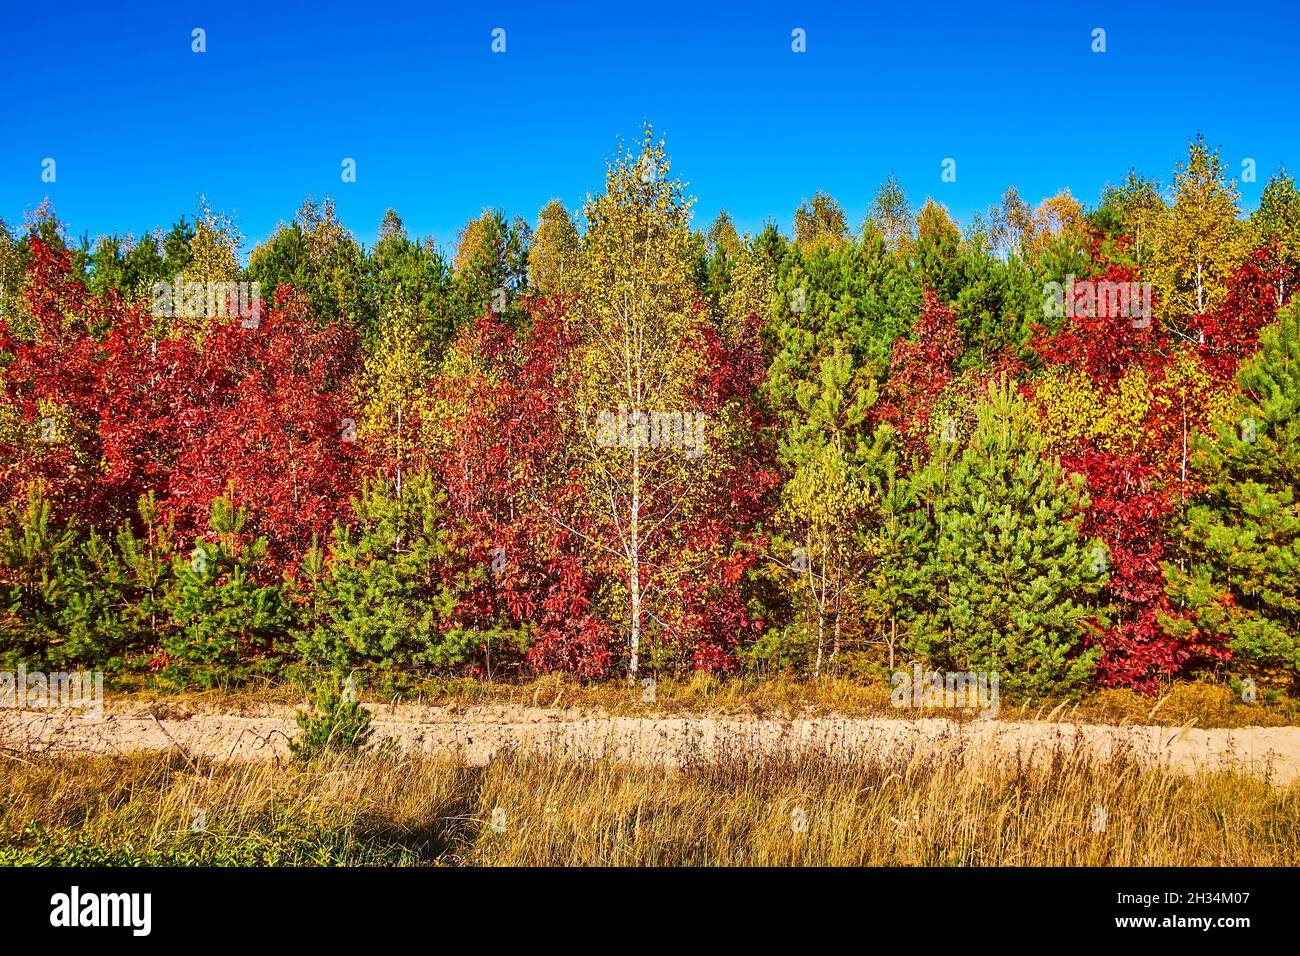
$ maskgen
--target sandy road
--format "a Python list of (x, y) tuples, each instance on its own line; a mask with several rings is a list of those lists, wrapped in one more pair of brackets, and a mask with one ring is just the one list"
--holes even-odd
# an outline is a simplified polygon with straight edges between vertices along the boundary
[[(1219, 729), (1086, 725), (1064, 723), (825, 717), (787, 719), (723, 716), (612, 717), (581, 711), (516, 706), (446, 707), (405, 704), (373, 707), (375, 736), (391, 738), (401, 750), (450, 756), (479, 766), (507, 748), (561, 756), (602, 757), (674, 765), (686, 755), (705, 755), (731, 750), (774, 752), (806, 748), (852, 754), (927, 744), (997, 748), (999, 752), (1036, 757), (1060, 745), (1087, 748), (1103, 756), (1115, 747), (1127, 747), (1142, 760), (1182, 770), (1235, 767), (1269, 775), (1279, 785), (1300, 780), (1300, 727)], [(287, 754), (287, 741), (297, 732), (292, 707), (263, 707), (250, 714), (152, 712), (139, 706), (98, 715), (41, 711), (0, 711), (0, 746), (11, 753), (122, 753), (180, 748), (190, 755), (217, 758), (269, 759)]]

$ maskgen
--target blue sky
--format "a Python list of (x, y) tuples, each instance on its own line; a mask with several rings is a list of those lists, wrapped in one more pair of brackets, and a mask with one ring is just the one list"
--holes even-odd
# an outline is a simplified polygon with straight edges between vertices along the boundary
[[(825, 188), (839, 199), (856, 227), (880, 182), (893, 170), (916, 206), (932, 194), (964, 222), (1014, 182), (1031, 203), (1066, 186), (1088, 204), (1131, 166), (1166, 179), (1198, 130), (1219, 148), (1236, 176), (1247, 156), (1257, 162), (1258, 182), (1241, 184), (1244, 207), (1252, 209), (1268, 176), (1281, 163), (1300, 171), (1300, 99), (1295, 90), (1296, 5), (1279, 0), (1247, 4), (1014, 2), (986, 9), (947, 3), (503, 3), (415, 3), (6, 3), (0, 13), (0, 49), (9, 83), (0, 108), (0, 217), (13, 224), (48, 195), (74, 235), (144, 230), (194, 212), (200, 195), (237, 218), (251, 245), (290, 217), (307, 193), (335, 196), (341, 217), (363, 241), (372, 242), (385, 208), (396, 207), (411, 233), (450, 242), (461, 224), (488, 205), (529, 218), (552, 196), (575, 208), (602, 183), (605, 159), (649, 121), (664, 134), (677, 171), (690, 183), (700, 226), (726, 206), (743, 231), (773, 218), (785, 229), (800, 201)], [(356, 159), (357, 182), (341, 182), (342, 158)], [(942, 160), (957, 160), (957, 182), (940, 182)], [(191, 52), (194, 27), (206, 30), (207, 53)], [(1090, 51), (1094, 27), (1106, 30), (1106, 53)], [(790, 50), (794, 28), (806, 30), (807, 53)], [(506, 53), (491, 53), (492, 31), (506, 30)], [(56, 160), (57, 182), (41, 182), (44, 158)]]

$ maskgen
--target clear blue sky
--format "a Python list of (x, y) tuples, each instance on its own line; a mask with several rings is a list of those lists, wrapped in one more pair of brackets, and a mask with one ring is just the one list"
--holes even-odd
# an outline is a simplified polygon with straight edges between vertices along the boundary
[[(215, 208), (236, 214), (249, 243), (264, 237), (310, 193), (334, 195), (342, 218), (364, 242), (372, 241), (385, 208), (396, 207), (411, 233), (449, 242), (465, 221), (489, 205), (533, 219), (546, 200), (557, 196), (573, 209), (602, 183), (604, 159), (648, 121), (665, 134), (676, 168), (698, 198), (696, 224), (705, 225), (724, 205), (746, 230), (770, 217), (786, 228), (799, 201), (824, 188), (840, 199), (856, 227), (879, 183), (894, 170), (916, 206), (932, 194), (964, 222), (1014, 182), (1031, 203), (1066, 186), (1088, 204), (1131, 165), (1167, 180), (1191, 136), (1202, 130), (1239, 177), (1242, 158), (1256, 159), (1259, 181), (1241, 184), (1247, 209), (1279, 162), (1300, 172), (1300, 99), (1296, 86), (1297, 5), (1291, 0), (1260, 0), (1247, 4), (1107, 2), (916, 3), (580, 3), (529, 2), (73, 3), (5, 3), (0, 11), (0, 48), (8, 84), (0, 109), (0, 217), (13, 224), (48, 195), (74, 235), (144, 230), (192, 213), (202, 192)], [(357, 183), (340, 182), (342, 158), (357, 160)], [(944, 157), (957, 159), (957, 183), (939, 180)], [(506, 54), (491, 53), (491, 30), (506, 29)], [(791, 30), (806, 29), (807, 53), (791, 52)], [(206, 29), (207, 53), (190, 51), (194, 27)], [(40, 181), (45, 157), (57, 162), (57, 182)], [(1097, 26), (1106, 30), (1106, 53), (1089, 49)]]

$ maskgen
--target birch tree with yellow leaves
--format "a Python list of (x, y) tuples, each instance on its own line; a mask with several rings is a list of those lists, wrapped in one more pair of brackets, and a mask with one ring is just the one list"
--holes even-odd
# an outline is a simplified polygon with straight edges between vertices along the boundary
[(1225, 166), (1217, 150), (1212, 150), (1201, 136), (1191, 143), (1187, 163), (1177, 165), (1173, 183), (1174, 197), (1167, 215), (1160, 221), (1155, 237), (1151, 274), (1156, 294), (1170, 318), (1204, 313), (1220, 303), (1225, 295), (1227, 279), (1244, 257), (1248, 240), (1244, 224), (1238, 220), (1238, 190), (1235, 180), (1225, 179)]
[(542, 505), (551, 518), (603, 557), (615, 603), (626, 612), (629, 678), (637, 677), (647, 625), (674, 630), (661, 605), (676, 576), (687, 573), (697, 544), (685, 530), (711, 503), (721, 463), (712, 442), (719, 428), (712, 419), (717, 404), (700, 385), (706, 374), (707, 325), (692, 278), (690, 201), (680, 180), (673, 178), (664, 145), (648, 131), (639, 152), (622, 149), (608, 167), (604, 194), (589, 198), (584, 210), (587, 226), (574, 276), (576, 299), (569, 315), (576, 343), (570, 364), (569, 473), (558, 477), (573, 492), (553, 495)]
[(430, 400), (426, 391), (433, 372), (418, 331), (419, 312), (415, 304), (401, 303), (381, 319), (379, 345), (367, 359), (359, 383), (360, 422), (344, 421), (341, 428), (344, 440), (359, 440), (370, 450), (393, 485), (397, 498), (402, 496), (405, 477), (423, 462), (426, 452), (420, 433)]

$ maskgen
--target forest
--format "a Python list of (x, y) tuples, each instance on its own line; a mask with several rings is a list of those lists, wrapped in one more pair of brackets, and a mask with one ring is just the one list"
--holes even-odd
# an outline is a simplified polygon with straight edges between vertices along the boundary
[(936, 669), (998, 673), (1006, 692), (1067, 698), (1100, 687), (1156, 694), (1176, 680), (1205, 679), (1266, 697), (1300, 693), (1300, 306), (1300, 195), (1285, 168), (1274, 171), (1248, 213), (1226, 159), (1201, 136), (1191, 140), (1166, 182), (1122, 170), (1091, 206), (1064, 190), (1035, 204), (1010, 187), (985, 214), (959, 224), (936, 197), (915, 209), (894, 176), (878, 188), (864, 222), (850, 224), (838, 199), (818, 191), (795, 211), (790, 236), (773, 224), (743, 236), (725, 211), (703, 230), (663, 139), (647, 128), (643, 141), (619, 146), (579, 211), (551, 200), (532, 221), (492, 208), (465, 225), (453, 250), (411, 235), (392, 209), (367, 248), (324, 200), (310, 198), (266, 240), (247, 250), (237, 221), (207, 203), (166, 229), (78, 239), (47, 204), (0, 230), (0, 668), (93, 669), (167, 688), (237, 687), (299, 674), (355, 675), (369, 686), (399, 688), (438, 673), (509, 680), (560, 671), (586, 683), (690, 674), (836, 676), (869, 682), (917, 662)]

